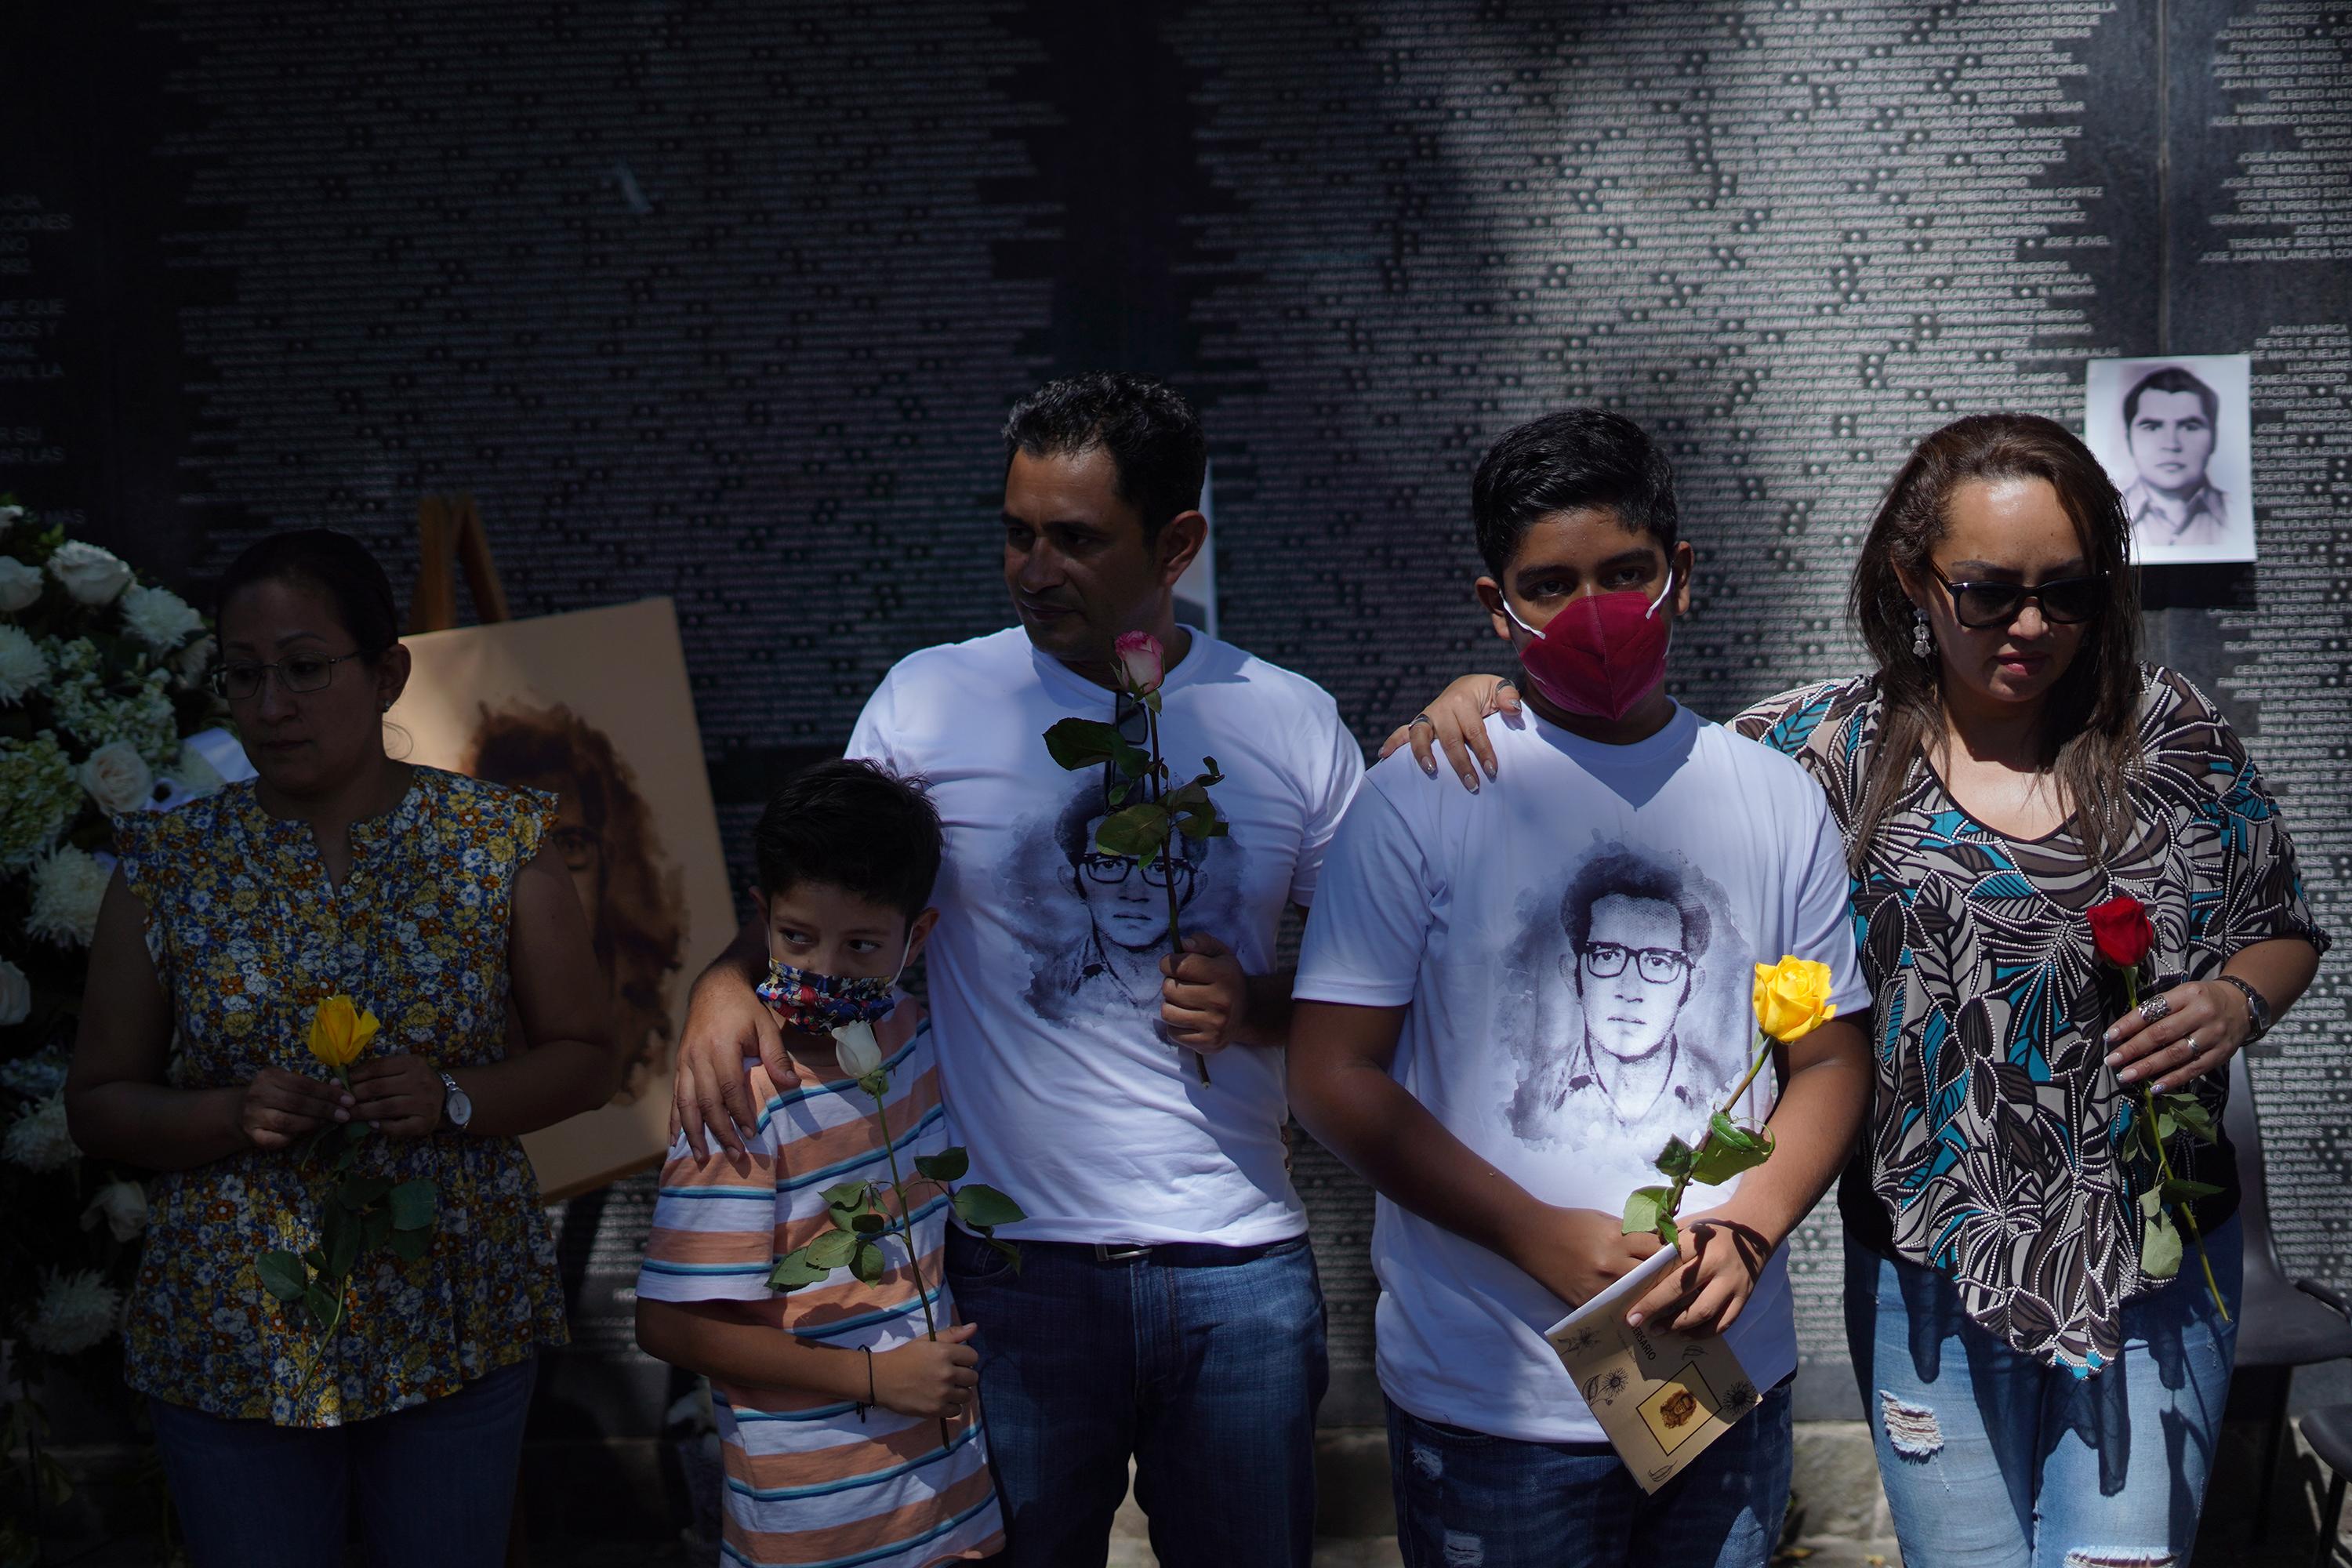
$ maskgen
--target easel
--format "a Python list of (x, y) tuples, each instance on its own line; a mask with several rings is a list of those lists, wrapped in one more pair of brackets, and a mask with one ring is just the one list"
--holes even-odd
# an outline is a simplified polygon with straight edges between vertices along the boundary
[[(418, 507), (419, 568), (410, 605), (409, 634), (453, 629), (458, 623), (453, 560), (464, 574), (478, 622), (487, 625), (509, 619), (509, 605), (492, 557), (478, 505), (470, 495), (442, 496), (426, 494)], [(519, 1453), (506, 1554), (507, 1568), (528, 1568), (529, 1554)]]
[(453, 558), (464, 574), (478, 622), (488, 625), (509, 619), (508, 602), (494, 563), (478, 506), (471, 495), (446, 497), (427, 494), (418, 504), (420, 565), (412, 599), (408, 630), (411, 634), (450, 629), (457, 624), (456, 581), (452, 570)]

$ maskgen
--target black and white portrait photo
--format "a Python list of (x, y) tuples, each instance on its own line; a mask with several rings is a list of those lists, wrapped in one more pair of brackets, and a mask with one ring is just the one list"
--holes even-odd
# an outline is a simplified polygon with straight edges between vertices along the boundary
[(1744, 1016), (1751, 963), (1747, 938), (1733, 926), (1724, 891), (1693, 865), (1622, 843), (1598, 841), (1557, 889), (1528, 907), (1514, 968), (1526, 975), (1527, 991), (1496, 1023), (1519, 1061), (1507, 1119), (1515, 1136), (1533, 1146), (1570, 1149), (1627, 1144), (1652, 1154), (1672, 1136), (1690, 1137), (1746, 1065)]
[(2250, 360), (2242, 354), (2092, 361), (2086, 370), (2085, 437), (2122, 496), (2132, 526), (2135, 560), (2143, 565), (2252, 561), (2255, 558), (2250, 436)]

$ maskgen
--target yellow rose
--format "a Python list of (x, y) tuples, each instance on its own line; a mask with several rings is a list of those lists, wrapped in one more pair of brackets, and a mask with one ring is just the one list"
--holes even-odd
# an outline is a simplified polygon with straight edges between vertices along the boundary
[(373, 1013), (360, 1010), (349, 994), (338, 994), (319, 1002), (309, 1027), (308, 1045), (310, 1053), (323, 1064), (340, 1072), (362, 1055), (379, 1029), (379, 1021)]
[(1832, 979), (1827, 964), (1788, 955), (1774, 966), (1756, 965), (1752, 1002), (1759, 1025), (1765, 1034), (1784, 1043), (1795, 1041), (1835, 1016), (1836, 1008), (1828, 999)]

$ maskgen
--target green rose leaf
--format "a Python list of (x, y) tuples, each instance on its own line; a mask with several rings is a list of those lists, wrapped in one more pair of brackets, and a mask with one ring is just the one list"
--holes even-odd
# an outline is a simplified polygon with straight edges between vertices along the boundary
[(1009, 1262), (1017, 1276), (1022, 1266), (1022, 1255), (1019, 1247), (1013, 1243), (992, 1237), (988, 1237), (987, 1244)]
[(337, 1297), (320, 1287), (314, 1285), (308, 1288), (303, 1294), (303, 1304), (319, 1327), (323, 1329), (336, 1321), (338, 1313)]
[(2223, 1190), (2220, 1185), (2178, 1177), (2163, 1184), (2161, 1194), (2163, 1201), (2172, 1203), (2183, 1202), (2220, 1194)]
[(853, 1275), (861, 1281), (869, 1285), (879, 1282), (887, 1270), (887, 1261), (880, 1247), (873, 1244), (862, 1241), (856, 1243), (856, 1248), (850, 1259), (850, 1266)]
[[(389, 1212), (382, 1207), (368, 1212), (363, 1220), (363, 1246), (369, 1249), (383, 1247), (394, 1234)], [(398, 1233), (423, 1235), (419, 1233)]]
[(830, 1207), (855, 1212), (872, 1205), (871, 1184), (864, 1181), (841, 1184), (824, 1190), (822, 1195)]
[(821, 1234), (801, 1249), (811, 1266), (829, 1271), (847, 1263), (859, 1244), (859, 1238), (852, 1229), (837, 1229)]
[(918, 1155), (915, 1160), (916, 1168), (923, 1175), (934, 1181), (944, 1183), (959, 1181), (969, 1172), (969, 1160), (967, 1151), (961, 1147), (949, 1147), (934, 1154)]
[(368, 1177), (345, 1181), (334, 1190), (334, 1205), (355, 1215), (384, 1197), (394, 1184), (388, 1178)]
[(2218, 1131), (2210, 1111), (2203, 1104), (2186, 1093), (2167, 1096), (2168, 1109), (2178, 1124), (2200, 1142), (2210, 1143), (2217, 1141)]
[(1701, 1147), (1692, 1171), (1692, 1181), (1706, 1185), (1720, 1185), (1744, 1172), (1768, 1162), (1775, 1146), (1769, 1129), (1760, 1130), (1760, 1134), (1736, 1128), (1737, 1142), (1712, 1132)]
[(955, 1215), (968, 1226), (991, 1228), (1026, 1218), (1025, 1213), (1015, 1202), (993, 1187), (977, 1183), (964, 1185), (956, 1191), (951, 1201)]
[(811, 1263), (806, 1255), (809, 1249), (804, 1247), (786, 1254), (778, 1259), (769, 1277), (770, 1289), (783, 1292), (824, 1281), (832, 1270)]
[(395, 1232), (416, 1231), (429, 1227), (434, 1224), (437, 1201), (436, 1186), (430, 1178), (417, 1178), (391, 1188), (386, 1194), (393, 1226)]
[[(390, 1249), (404, 1263), (414, 1263), (422, 1259), (428, 1254), (431, 1245), (431, 1232), (425, 1228), (405, 1230), (388, 1230)], [(389, 1215), (384, 1216), (388, 1227)]]
[(868, 1211), (853, 1216), (852, 1229), (857, 1236), (871, 1237), (880, 1235), (888, 1226), (888, 1220), (882, 1213)]
[(1671, 1248), (1678, 1246), (1679, 1231), (1675, 1219), (1670, 1215), (1663, 1215), (1660, 1220), (1657, 1233), (1663, 1247)]
[(1142, 858), (1157, 851), (1170, 833), (1168, 813), (1160, 803), (1144, 803), (1127, 806), (1106, 818), (1096, 831), (1096, 846), (1104, 853)]
[(1654, 1164), (1661, 1173), (1670, 1177), (1682, 1177), (1690, 1171), (1696, 1159), (1696, 1152), (1679, 1137), (1674, 1137), (1655, 1158)]
[(309, 1287), (309, 1274), (301, 1259), (289, 1251), (273, 1250), (262, 1253), (256, 1262), (257, 1273), (265, 1289), (280, 1302), (293, 1302), (301, 1298)]
[(1628, 1196), (1622, 1219), (1622, 1235), (1658, 1233), (1662, 1224), (1668, 1222), (1667, 1205), (1673, 1201), (1672, 1189), (1667, 1185), (1638, 1187)]
[(2178, 1276), (2182, 1258), (2182, 1242), (2179, 1233), (2159, 1202), (2144, 1219), (2141, 1253), (2141, 1269), (2150, 1279), (2168, 1279)]
[(2156, 1137), (2160, 1142), (2169, 1142), (2179, 1132), (2179, 1121), (2169, 1111), (2158, 1110), (2155, 1121)]
[(1045, 732), (1045, 740), (1054, 760), (1066, 770), (1079, 770), (1108, 762), (1116, 764), (1120, 773), (1131, 778), (1142, 773), (1150, 761), (1145, 753), (1124, 737), (1113, 724), (1072, 717), (1059, 721)]
[(323, 1226), (326, 1266), (320, 1272), (338, 1282), (351, 1274), (361, 1251), (363, 1239), (364, 1221), (351, 1214), (339, 1214), (331, 1209)]

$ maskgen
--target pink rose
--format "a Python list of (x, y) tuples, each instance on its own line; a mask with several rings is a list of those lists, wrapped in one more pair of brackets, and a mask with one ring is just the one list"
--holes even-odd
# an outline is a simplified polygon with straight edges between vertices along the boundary
[(1164, 654), (1160, 644), (1152, 635), (1141, 631), (1131, 631), (1120, 635), (1115, 639), (1114, 649), (1121, 682), (1128, 690), (1139, 697), (1159, 689), (1164, 672)]

